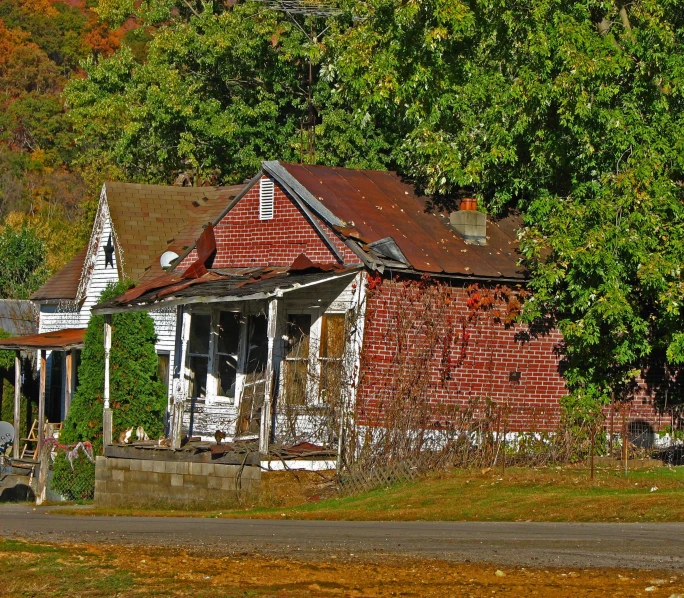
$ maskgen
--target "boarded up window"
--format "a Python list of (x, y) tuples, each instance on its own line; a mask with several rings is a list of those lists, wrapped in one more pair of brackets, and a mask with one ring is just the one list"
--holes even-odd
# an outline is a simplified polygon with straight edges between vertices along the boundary
[(306, 401), (308, 380), (311, 318), (310, 314), (288, 314), (287, 321), (287, 340), (285, 349), (284, 400), (291, 405), (304, 405)]
[(189, 344), (190, 392), (190, 397), (195, 398), (206, 398), (207, 377), (209, 356), (209, 345), (211, 318), (209, 315), (193, 314), (191, 320), (191, 326)]
[(320, 374), (321, 378), (320, 389), (321, 400), (330, 403), (340, 400), (343, 381), (343, 358), (345, 346), (345, 336), (346, 332), (345, 321), (345, 314), (323, 314), (322, 319), (320, 349)]

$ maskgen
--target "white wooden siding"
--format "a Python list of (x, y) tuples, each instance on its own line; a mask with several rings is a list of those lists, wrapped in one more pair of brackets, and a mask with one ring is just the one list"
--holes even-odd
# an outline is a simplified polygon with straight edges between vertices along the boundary
[[(100, 212), (104, 218), (99, 235), (96, 231), (99, 227), (95, 225), (92, 233), (98, 237), (91, 237), (90, 242), (95, 259), (87, 284), (84, 301), (80, 306), (70, 302), (64, 302), (56, 305), (40, 304), (39, 332), (50, 332), (67, 328), (87, 328), (93, 306), (97, 304), (101, 294), (109, 284), (119, 281), (118, 251), (114, 251), (113, 260), (114, 266), (105, 267), (105, 253), (103, 247), (107, 245), (110, 233), (114, 244), (116, 237), (107, 206), (102, 204)], [(170, 364), (173, 365), (174, 355), (176, 316), (175, 309), (150, 312), (158, 338), (155, 349), (158, 353), (169, 353)], [(106, 203), (106, 194), (102, 193), (100, 201)], [(171, 394), (171, 375), (167, 394)], [(81, 276), (87, 275), (87, 266)]]

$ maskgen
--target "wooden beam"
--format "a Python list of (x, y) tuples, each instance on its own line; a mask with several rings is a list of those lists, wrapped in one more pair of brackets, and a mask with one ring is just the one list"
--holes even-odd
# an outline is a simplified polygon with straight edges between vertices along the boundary
[(73, 367), (74, 363), (73, 356), (73, 350), (65, 351), (65, 375), (64, 398), (64, 420), (68, 415), (72, 399), (73, 387)]
[(20, 452), (20, 414), (21, 391), (21, 355), (19, 349), (15, 353), (15, 371), (14, 394), (14, 407), (13, 420), (14, 430), (13, 453), (13, 458), (18, 460)]
[(104, 384), (104, 390), (103, 397), (104, 401), (103, 422), (103, 444), (108, 447), (112, 442), (113, 430), (112, 415), (110, 407), (110, 358), (112, 338), (112, 316), (106, 313), (104, 324), (104, 339), (105, 361)]
[(178, 308), (182, 310), (180, 320), (182, 323), (180, 342), (180, 346), (175, 347), (178, 357), (178, 369), (174, 368), (173, 397), (171, 431), (171, 448), (176, 449), (180, 448), (182, 436), (182, 422), (185, 403), (188, 393), (188, 386), (189, 378), (187, 370), (187, 357), (191, 323), (191, 313), (183, 308)]
[(268, 350), (265, 378), (265, 389), (264, 400), (261, 412), (259, 447), (259, 452), (263, 455), (267, 454), (271, 438), (272, 422), (272, 399), (275, 386), (275, 373), (279, 365), (280, 357), (280, 321), (283, 311), (282, 298), (274, 298), (269, 302), (268, 313), (268, 326), (267, 330)]
[(45, 409), (46, 374), (47, 365), (46, 362), (46, 350), (44, 349), (38, 350), (40, 362), (40, 374), (39, 395), (38, 418), (38, 442), (36, 450), (36, 455), (40, 455), (41, 450), (44, 442)]

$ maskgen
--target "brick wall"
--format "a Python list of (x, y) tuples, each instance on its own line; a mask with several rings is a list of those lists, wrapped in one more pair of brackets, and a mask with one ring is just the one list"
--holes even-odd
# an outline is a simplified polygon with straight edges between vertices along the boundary
[[(385, 414), (384, 406), (398, 396), (406, 398), (413, 392), (423, 397), (432, 413), (432, 420), (445, 422), (461, 416), (471, 400), (477, 400), (480, 414), (484, 409), (484, 398), (490, 398), (505, 410), (508, 431), (552, 431), (558, 423), (560, 414), (560, 399), (567, 391), (558, 369), (559, 361), (554, 349), (562, 338), (557, 331), (535, 338), (526, 335), (527, 329), (521, 326), (509, 328), (486, 317), (469, 320), (468, 292), (465, 286), (442, 286), (444, 295), (440, 299), (426, 291), (407, 291), (408, 287), (398, 280), (386, 280), (368, 292), (360, 382), (357, 405), (363, 422), (379, 421)], [(651, 402), (645, 395), (632, 402), (631, 418), (638, 416), (657, 425), (657, 419)], [(519, 381), (511, 380), (511, 372), (519, 372)]]
[[(315, 262), (328, 263), (337, 261), (332, 252), (306, 217), (282, 188), (276, 183), (274, 198), (274, 217), (270, 220), (259, 220), (259, 182), (252, 187), (223, 219), (219, 222), (214, 231), (217, 243), (217, 253), (213, 268), (240, 267), (289, 266), (302, 252)], [(327, 235), (343, 258), (345, 263), (356, 264), (359, 260), (354, 253), (341, 242), (337, 236), (324, 225), (318, 222), (326, 231)], [(179, 265), (183, 270), (197, 258), (194, 250)]]

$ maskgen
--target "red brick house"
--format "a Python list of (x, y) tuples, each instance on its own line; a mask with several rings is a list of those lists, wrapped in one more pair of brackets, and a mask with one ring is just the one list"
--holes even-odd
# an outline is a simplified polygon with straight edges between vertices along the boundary
[[(525, 283), (518, 263), (515, 217), (492, 221), (473, 209), (463, 209), (446, 216), (428, 212), (424, 199), (394, 173), (265, 162), (257, 176), (207, 225), (201, 237), (181, 252), (166, 274), (145, 282), (121, 297), (96, 307), (94, 312), (107, 314), (130, 310), (176, 309), (178, 321), (173, 375), (174, 439), (183, 434), (210, 438), (218, 428), (230, 438), (259, 438), (262, 452), (292, 424), (283, 415), (286, 405), (320, 404), (322, 413), (340, 387), (365, 422), (380, 421), (393, 399), (403, 392), (411, 401), (417, 397), (432, 409), (431, 422), (440, 425), (474, 400), (485, 399), (505, 406), (508, 430), (553, 429), (559, 418), (559, 400), (565, 391), (555, 351), (558, 333), (536, 336), (519, 326), (505, 326), (505, 316), (494, 317), (508, 291)], [(292, 438), (306, 438), (307, 424)]]

